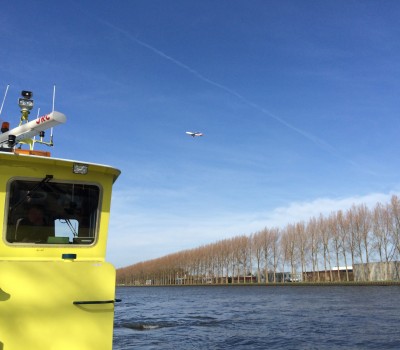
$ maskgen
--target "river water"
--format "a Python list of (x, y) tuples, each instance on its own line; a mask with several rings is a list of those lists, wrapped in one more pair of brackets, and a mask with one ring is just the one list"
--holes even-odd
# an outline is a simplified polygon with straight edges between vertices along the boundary
[(320, 286), (284, 286), (270, 287), (252, 286), (200, 287), (117, 287), (117, 297), (123, 301), (116, 304), (115, 317), (114, 342), (113, 350), (145, 349), (271, 349), (400, 349), (400, 286)]

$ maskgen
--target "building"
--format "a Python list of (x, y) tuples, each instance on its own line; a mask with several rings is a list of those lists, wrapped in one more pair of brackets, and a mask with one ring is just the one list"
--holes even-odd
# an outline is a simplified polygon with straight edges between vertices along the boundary
[(310, 271), (303, 273), (303, 282), (343, 282), (354, 281), (353, 266), (341, 266), (339, 267), (334, 267), (330, 270)]
[(400, 281), (400, 261), (392, 261), (390, 262), (376, 262), (365, 264), (354, 264), (354, 281), (360, 282), (367, 281)]

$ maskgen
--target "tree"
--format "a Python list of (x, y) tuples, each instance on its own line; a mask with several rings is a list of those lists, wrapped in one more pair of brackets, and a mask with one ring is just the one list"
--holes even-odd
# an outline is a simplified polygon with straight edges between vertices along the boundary
[(310, 239), (311, 260), (312, 266), (312, 277), (314, 282), (316, 278), (319, 283), (320, 282), (319, 263), (319, 253), (321, 250), (321, 237), (318, 231), (318, 224), (317, 219), (314, 217), (307, 222), (306, 231)]
[(264, 246), (263, 241), (264, 240), (263, 233), (264, 229), (263, 231), (258, 232), (251, 235), (250, 238), (252, 249), (252, 251), (255, 256), (256, 265), (257, 273), (257, 282), (261, 284), (261, 269), (262, 267), (264, 254), (263, 251)]
[(396, 255), (398, 256), (400, 253), (400, 202), (398, 197), (394, 195), (392, 195), (390, 203), (389, 208), (392, 219), (393, 226), (392, 230), (393, 242), (396, 248)]
[(337, 268), (337, 280), (339, 281), (341, 280), (340, 271), (340, 258), (341, 246), (342, 242), (340, 234), (340, 226), (338, 225), (337, 214), (335, 213), (331, 213), (331, 214), (327, 219), (328, 230), (329, 230), (331, 235), (332, 241), (332, 245), (335, 255), (336, 264)]
[(306, 271), (307, 262), (307, 258), (310, 248), (310, 238), (307, 232), (306, 231), (305, 224), (304, 222), (300, 222), (296, 224), (295, 228), (296, 236), (296, 240), (298, 248), (298, 252), (300, 261), (301, 271), (301, 276), (304, 276)]
[(336, 220), (338, 233), (340, 240), (340, 244), (341, 252), (343, 259), (346, 271), (346, 281), (349, 281), (349, 272), (347, 260), (347, 250), (346, 245), (348, 240), (349, 232), (349, 222), (341, 210), (339, 210), (336, 215)]
[(333, 281), (331, 264), (330, 257), (330, 242), (332, 238), (327, 221), (327, 220), (324, 219), (322, 215), (320, 215), (318, 221), (318, 231), (322, 242), (323, 250), (323, 254), (324, 274), (324, 278), (325, 282), (327, 279), (328, 273), (329, 275), (329, 281)]

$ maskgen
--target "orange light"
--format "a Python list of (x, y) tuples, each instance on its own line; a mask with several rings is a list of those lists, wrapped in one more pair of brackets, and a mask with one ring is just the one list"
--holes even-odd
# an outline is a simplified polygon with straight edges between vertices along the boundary
[(1, 128), (1, 132), (4, 133), (8, 131), (9, 131), (9, 122), (3, 122)]

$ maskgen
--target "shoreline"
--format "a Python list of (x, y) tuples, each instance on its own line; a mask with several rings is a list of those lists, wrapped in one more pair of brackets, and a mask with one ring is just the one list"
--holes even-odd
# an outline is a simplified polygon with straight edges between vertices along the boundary
[(117, 284), (116, 287), (136, 287), (140, 288), (145, 287), (310, 287), (319, 286), (317, 287), (341, 286), (345, 287), (350, 286), (358, 286), (362, 287), (375, 286), (400, 286), (400, 281), (384, 281), (356, 282), (350, 281), (352, 282), (297, 282), (289, 283), (291, 282), (281, 283), (259, 283), (223, 284), (186, 284), (164, 285), (135, 285)]

